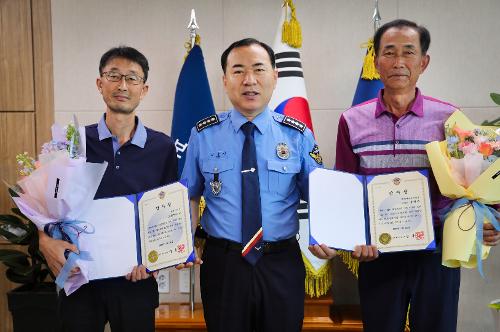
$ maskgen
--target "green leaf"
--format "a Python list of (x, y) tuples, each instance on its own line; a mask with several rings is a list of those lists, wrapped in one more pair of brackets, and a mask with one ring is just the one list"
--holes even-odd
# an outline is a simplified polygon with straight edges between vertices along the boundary
[(0, 236), (2, 236), (6, 238), (9, 242), (14, 243), (12, 240), (16, 238), (17, 236), (13, 234), (5, 229), (1, 227), (0, 228)]
[(27, 231), (28, 229), (28, 225), (21, 220), (21, 219), (14, 215), (0, 215), (0, 224), (4, 224), (19, 228), (20, 228)]
[(492, 93), (494, 92), (490, 93), (490, 96), (493, 101), (494, 102), (498, 105), (500, 105), (500, 94), (496, 93)]
[(34, 283), (36, 280), (34, 275), (33, 274), (29, 275), (24, 275), (16, 273), (16, 271), (11, 268), (10, 268), (6, 270), (6, 277), (11, 281), (15, 283), (26, 284), (30, 283)]
[(29, 266), (31, 265), (27, 255), (24, 253), (19, 251), (11, 250), (1, 250), (0, 253), (0, 262), (1, 262), (10, 267), (24, 267)]
[(8, 189), (10, 196), (14, 198), (15, 197), (19, 197), (18, 193), (17, 193), (9, 187)]
[(22, 219), (30, 223), (32, 222), (21, 212), (19, 208), (15, 207), (17, 208), (12, 208), (11, 211)]

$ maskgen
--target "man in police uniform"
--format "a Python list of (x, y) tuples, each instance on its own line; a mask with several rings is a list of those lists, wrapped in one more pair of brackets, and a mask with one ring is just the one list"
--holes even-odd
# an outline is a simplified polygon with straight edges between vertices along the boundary
[(302, 123), (294, 119), (272, 112), (267, 106), (276, 85), (278, 75), (275, 65), (274, 53), (269, 46), (254, 39), (244, 39), (234, 43), (221, 55), (224, 88), (235, 109), (202, 120), (193, 128), (189, 142), (185, 167), (181, 178), (187, 178), (191, 200), (193, 224), (197, 226), (199, 218), (198, 211), (200, 196), (205, 196), (206, 206), (200, 223), (208, 235), (202, 258), (201, 275), (201, 292), (208, 331), (301, 331), (304, 312), (304, 283), (305, 271), (296, 237), (299, 227), (296, 209), (300, 198), (308, 200), (308, 173), (323, 164), (311, 131)]

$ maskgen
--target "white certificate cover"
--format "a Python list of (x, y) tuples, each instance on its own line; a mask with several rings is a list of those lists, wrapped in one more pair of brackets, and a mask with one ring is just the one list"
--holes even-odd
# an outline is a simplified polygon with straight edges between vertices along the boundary
[(356, 245), (375, 244), (381, 252), (386, 252), (410, 250), (435, 249), (435, 245), (427, 175), (426, 171), (406, 172), (373, 176), (365, 176), (323, 169), (317, 169), (310, 173), (309, 180), (310, 228), (310, 244), (323, 243), (333, 248), (348, 250), (353, 250)]
[(79, 219), (85, 222), (90, 234), (83, 234), (79, 238), (80, 251), (89, 251), (92, 257), (92, 261), (79, 261), (78, 263), (82, 270), (87, 270), (89, 280), (123, 276), (132, 271), (133, 267), (143, 263), (149, 271), (161, 269), (181, 263), (194, 260), (194, 255), (187, 188), (183, 183), (178, 182), (135, 195), (94, 200), (90, 208)]

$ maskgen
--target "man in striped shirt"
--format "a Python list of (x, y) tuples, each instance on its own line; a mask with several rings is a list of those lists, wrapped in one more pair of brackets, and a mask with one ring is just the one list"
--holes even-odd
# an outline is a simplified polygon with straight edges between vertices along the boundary
[[(430, 35), (427, 29), (407, 20), (396, 20), (383, 25), (374, 35), (375, 63), (384, 85), (377, 98), (355, 106), (343, 113), (339, 122), (335, 166), (337, 170), (365, 175), (406, 171), (430, 168), (424, 145), (431, 141), (440, 141), (444, 139), (444, 123), (457, 108), (448, 103), (423, 95), (416, 85), (418, 79), (428, 66), (430, 58), (427, 52), (430, 42)], [(352, 255), (361, 261), (359, 272), (359, 289), (364, 331), (390, 332), (404, 330), (408, 305), (410, 304), (410, 323), (412, 331), (456, 331), (460, 275), (460, 269), (442, 267), (440, 249), (435, 252), (423, 251), (393, 253), (379, 256), (376, 246), (357, 246)], [(436, 239), (439, 246), (441, 227), (437, 211), (450, 202), (440, 194), (432, 175), (430, 184)], [(497, 245), (500, 236), (498, 232), (485, 228), (484, 244)], [(329, 258), (335, 251), (323, 245), (313, 247), (312, 251), (320, 258)]]

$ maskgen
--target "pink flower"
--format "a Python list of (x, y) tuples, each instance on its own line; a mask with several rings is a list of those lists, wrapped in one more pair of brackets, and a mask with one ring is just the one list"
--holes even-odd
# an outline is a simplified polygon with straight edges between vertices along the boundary
[(472, 143), (467, 141), (463, 141), (458, 144), (459, 149), (465, 154), (472, 154), (478, 152), (477, 147), (476, 145)]

